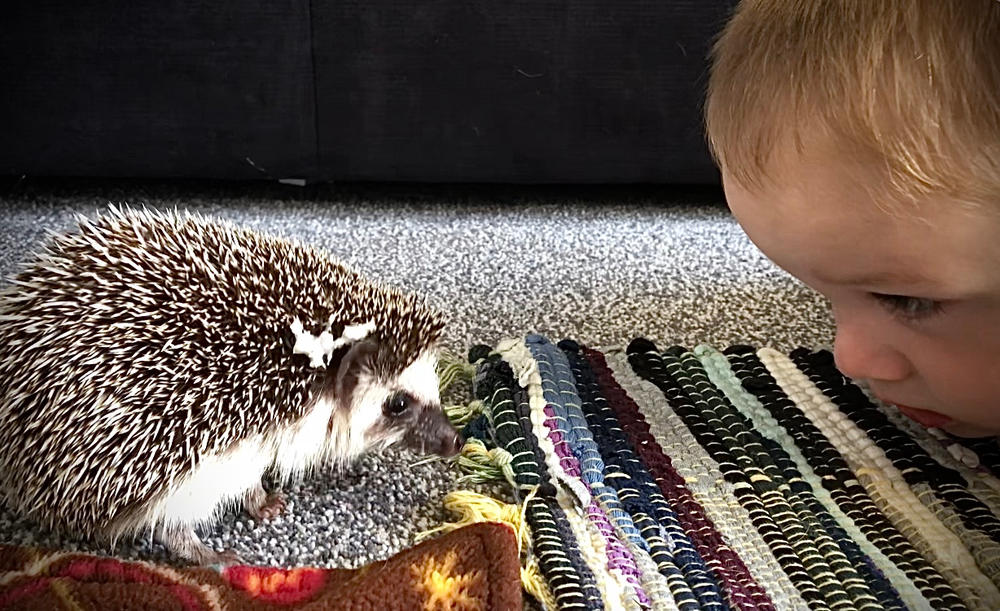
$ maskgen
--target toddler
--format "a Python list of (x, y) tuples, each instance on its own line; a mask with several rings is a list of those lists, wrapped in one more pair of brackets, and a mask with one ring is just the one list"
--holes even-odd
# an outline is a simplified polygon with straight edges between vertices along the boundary
[(838, 368), (847, 376), (867, 382), (874, 394), (916, 421), (961, 436), (1000, 435), (1000, 0), (745, 0), (739, 6), (715, 46), (706, 109), (709, 142), (721, 170), (728, 205), (748, 236), (772, 261), (829, 299), (836, 323), (835, 355)]

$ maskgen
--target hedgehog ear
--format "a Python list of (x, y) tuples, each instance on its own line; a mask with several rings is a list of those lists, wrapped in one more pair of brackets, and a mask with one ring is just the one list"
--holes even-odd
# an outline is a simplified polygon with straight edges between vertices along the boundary
[(352, 395), (362, 375), (371, 370), (375, 356), (378, 350), (378, 345), (373, 339), (365, 339), (351, 344), (336, 366), (334, 387), (336, 396), (340, 399), (347, 399)]

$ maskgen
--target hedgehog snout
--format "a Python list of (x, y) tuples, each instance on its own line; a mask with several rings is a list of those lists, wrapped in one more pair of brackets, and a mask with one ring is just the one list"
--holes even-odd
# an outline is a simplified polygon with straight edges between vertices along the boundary
[(461, 433), (457, 431), (449, 432), (442, 436), (441, 441), (441, 446), (437, 453), (445, 457), (449, 457), (457, 455), (461, 450), (465, 443), (464, 438)]
[(438, 435), (435, 442), (436, 446), (432, 448), (433, 452), (444, 457), (451, 457), (457, 455), (461, 450), (464, 445), (465, 441), (461, 433), (455, 429), (449, 424), (447, 429), (439, 431)]
[(406, 445), (418, 451), (437, 454), (446, 457), (454, 456), (460, 452), (465, 442), (464, 437), (448, 420), (440, 406), (435, 405), (426, 407), (409, 432), (404, 438)]

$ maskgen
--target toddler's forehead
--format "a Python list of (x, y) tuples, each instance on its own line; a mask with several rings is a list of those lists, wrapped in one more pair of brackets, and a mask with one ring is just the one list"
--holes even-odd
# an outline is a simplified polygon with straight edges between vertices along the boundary
[[(1000, 191), (992, 197), (984, 197), (981, 185), (963, 184), (953, 175), (944, 173), (946, 168), (929, 169), (920, 182), (887, 165), (883, 153), (855, 142), (839, 133), (836, 127), (825, 126), (804, 133), (793, 127), (783, 130), (759, 167), (759, 174), (741, 181), (750, 188), (766, 187), (815, 193), (816, 189), (836, 185), (842, 196), (835, 204), (858, 214), (885, 213), (924, 222), (926, 209), (931, 207), (944, 209), (948, 214), (965, 214), (979, 220), (1000, 218)], [(946, 190), (940, 186), (948, 184), (958, 184)]]
[(730, 208), (753, 242), (774, 262), (809, 284), (814, 282), (925, 289), (947, 283), (952, 290), (983, 291), (988, 286), (1000, 293), (1000, 215), (970, 214), (961, 204), (942, 197), (921, 202), (894, 202), (890, 205), (878, 200), (877, 175), (863, 166), (845, 157), (798, 154), (779, 166), (760, 187), (747, 188), (724, 173)]

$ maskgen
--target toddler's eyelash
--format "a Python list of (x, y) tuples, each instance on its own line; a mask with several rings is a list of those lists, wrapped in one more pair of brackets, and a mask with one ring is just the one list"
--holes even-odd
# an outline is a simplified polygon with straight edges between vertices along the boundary
[(943, 302), (928, 299), (903, 296), (873, 293), (872, 296), (892, 314), (908, 321), (920, 321), (941, 314), (944, 308)]

